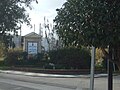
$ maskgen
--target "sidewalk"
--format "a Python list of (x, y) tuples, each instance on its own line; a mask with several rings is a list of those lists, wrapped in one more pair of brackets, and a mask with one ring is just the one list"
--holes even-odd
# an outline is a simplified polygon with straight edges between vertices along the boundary
[[(6, 73), (10, 74), (23, 75), (27, 76), (40, 77), (47, 77), (60, 78), (90, 78), (90, 74), (86, 75), (64, 75), (54, 74), (50, 74), (38, 73), (26, 72), (20, 71), (6, 70), (0, 70), (0, 73)], [(95, 74), (94, 76), (95, 78), (102, 77), (106, 77), (109, 75), (105, 74)]]

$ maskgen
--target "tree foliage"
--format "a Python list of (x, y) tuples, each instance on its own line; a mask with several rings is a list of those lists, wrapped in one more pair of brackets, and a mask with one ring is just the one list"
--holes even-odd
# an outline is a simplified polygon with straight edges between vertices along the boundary
[[(83, 45), (99, 47), (104, 48), (108, 46), (109, 46), (113, 49), (114, 61), (118, 66), (120, 68), (120, 28), (120, 1), (118, 0), (67, 0), (60, 9), (57, 9), (57, 15), (54, 20), (56, 24), (56, 31), (59, 36), (63, 41), (65, 45), (69, 46), (71, 45), (78, 46), (82, 44)], [(104, 53), (107, 51), (103, 50), (105, 51)], [(112, 59), (111, 61), (113, 61)]]
[(4, 43), (1, 43), (0, 41), (0, 58), (3, 58), (5, 54), (5, 47)]
[(30, 25), (30, 20), (29, 16), (26, 12), (26, 8), (25, 10), (26, 7), (30, 7), (30, 5), (32, 1), (36, 1), (37, 2), (36, 0), (0, 0), (0, 40), (4, 42), (7, 47), (10, 36), (11, 38), (10, 32), (12, 32), (16, 33), (18, 29), (19, 30), (20, 28), (22, 23), (27, 23), (25, 24)]
[(119, 43), (120, 41), (120, 29), (119, 31), (120, 25), (120, 4), (119, 0), (67, 0), (67, 2), (63, 4), (63, 6), (59, 9), (57, 9), (57, 16), (55, 17), (56, 27), (57, 32), (60, 37), (64, 42), (67, 45), (71, 44), (72, 45), (78, 45), (83, 44), (91, 46), (92, 45), (98, 47), (103, 47), (107, 46), (111, 44), (115, 45)]

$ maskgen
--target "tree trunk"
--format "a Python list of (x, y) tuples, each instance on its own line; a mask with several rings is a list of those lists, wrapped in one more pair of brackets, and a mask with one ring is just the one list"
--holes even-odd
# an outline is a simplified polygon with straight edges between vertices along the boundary
[(116, 64), (120, 72), (120, 62), (119, 62)]
[(108, 64), (108, 90), (113, 90), (113, 63), (111, 62), (113, 58), (113, 48), (110, 44), (109, 49), (109, 56), (108, 61), (109, 59)]
[(107, 51), (103, 48), (102, 49), (104, 55), (107, 59), (116, 64), (120, 72), (120, 44), (113, 46), (112, 50), (113, 48), (112, 52), (114, 57), (113, 59), (110, 59), (110, 57)]
[(115, 63), (117, 66), (120, 72), (120, 44), (119, 44), (115, 46), (114, 47), (114, 61), (117, 63)]

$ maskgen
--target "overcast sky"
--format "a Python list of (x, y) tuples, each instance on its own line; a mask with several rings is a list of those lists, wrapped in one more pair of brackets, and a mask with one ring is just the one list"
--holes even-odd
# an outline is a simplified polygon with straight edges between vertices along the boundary
[[(57, 8), (61, 8), (64, 3), (66, 0), (38, 0), (38, 4), (37, 5), (34, 1), (32, 4), (33, 9), (32, 10), (28, 10), (28, 12), (30, 16), (31, 20), (31, 24), (34, 25), (35, 23), (35, 32), (38, 33), (39, 33), (39, 25), (41, 22), (42, 26), (44, 22), (44, 17), (46, 17), (46, 19), (50, 20), (48, 21), (52, 23), (53, 20), (56, 15), (57, 15), (56, 10)], [(22, 35), (25, 35), (29, 33), (34, 31), (34, 28), (30, 29), (31, 28), (25, 25), (23, 25), (22, 28)]]

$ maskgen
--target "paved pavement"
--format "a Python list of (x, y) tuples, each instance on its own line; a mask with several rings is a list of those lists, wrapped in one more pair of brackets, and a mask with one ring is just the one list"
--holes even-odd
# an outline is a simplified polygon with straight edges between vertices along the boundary
[[(38, 82), (38, 81), (43, 84), (47, 84), (46, 83), (51, 86), (52, 85), (53, 87), (53, 85), (58, 87), (59, 85), (59, 87), (63, 86), (61, 87), (65, 86), (66, 87), (66, 85), (68, 89), (68, 86), (70, 90), (89, 90), (90, 82), (90, 75), (66, 75), (50, 74), (37, 73), (25, 72), (18, 71), (6, 70), (0, 70), (1, 76), (6, 78), (6, 74), (8, 77), (12, 75), (13, 77), (17, 79), (19, 78), (21, 80), (26, 80), (24, 79), (28, 78), (28, 81), (33, 82), (35, 79), (36, 81), (34, 82)], [(95, 74), (95, 85), (94, 83), (95, 89), (93, 90), (107, 90), (107, 85), (108, 81), (107, 78), (107, 74)], [(112, 90), (120, 90), (120, 75), (116, 75), (118, 76), (114, 76), (113, 85), (114, 89)], [(56, 90), (64, 90), (64, 89), (55, 89)], [(49, 90), (47, 89), (40, 89), (43, 90)], [(51, 89), (51, 90), (55, 90), (53, 89)], [(29, 79), (28, 77), (29, 75)], [(65, 89), (66, 90), (67, 90), (66, 88)], [(40, 90), (39, 88), (38, 90)], [(70, 88), (71, 87), (73, 88)]]
[[(26, 72), (20, 71), (6, 70), (0, 70), (1, 74), (2, 73), (14, 74), (19, 75), (31, 76), (42, 77), (52, 77), (56, 78), (54, 77), (59, 78), (78, 78), (82, 77), (84, 78), (88, 78), (91, 76), (89, 74), (85, 75), (64, 75), (54, 74), (50, 74), (38, 73)], [(106, 77), (109, 75), (105, 74), (95, 74), (94, 78), (95, 76), (95, 78), (100, 77)]]

